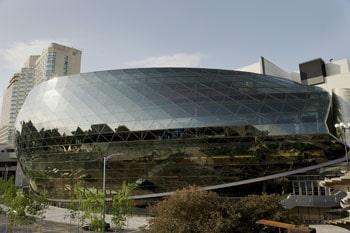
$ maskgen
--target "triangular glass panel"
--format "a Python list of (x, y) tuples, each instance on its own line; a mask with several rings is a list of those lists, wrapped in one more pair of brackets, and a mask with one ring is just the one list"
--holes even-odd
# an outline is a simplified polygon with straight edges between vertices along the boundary
[(295, 108), (292, 106), (288, 104), (285, 104), (282, 110), (282, 112), (297, 112), (298, 110), (299, 109)]
[(268, 113), (275, 112), (277, 111), (271, 108), (265, 104), (260, 108), (260, 113)]
[(254, 111), (253, 111), (245, 106), (246, 105), (241, 105), (238, 110), (237, 113), (238, 114), (245, 114), (254, 113)]

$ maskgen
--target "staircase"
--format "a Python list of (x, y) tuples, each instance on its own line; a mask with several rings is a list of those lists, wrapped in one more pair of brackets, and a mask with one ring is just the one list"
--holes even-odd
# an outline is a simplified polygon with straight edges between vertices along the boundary
[(347, 194), (345, 196), (341, 198), (340, 202), (340, 206), (344, 209), (343, 210), (347, 212), (347, 217), (336, 218), (334, 219), (326, 220), (325, 223), (339, 226), (350, 230), (350, 216), (349, 212), (350, 206), (350, 171), (346, 172), (343, 176), (327, 179), (323, 181), (320, 182), (320, 185), (326, 187), (331, 188), (335, 190), (340, 190)]
[(282, 201), (283, 206), (288, 209), (291, 209), (298, 206), (309, 207), (331, 208), (334, 207), (339, 206), (339, 202), (345, 197), (346, 197), (346, 193), (344, 192), (339, 191), (335, 193), (335, 194), (327, 196), (321, 196), (301, 195), (292, 195), (288, 197)]

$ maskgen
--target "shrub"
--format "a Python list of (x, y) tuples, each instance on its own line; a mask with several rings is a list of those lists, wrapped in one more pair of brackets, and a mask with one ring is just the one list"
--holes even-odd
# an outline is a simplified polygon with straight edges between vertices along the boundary
[(236, 232), (259, 232), (262, 226), (255, 223), (258, 219), (265, 219), (284, 222), (293, 222), (289, 214), (289, 211), (282, 206), (281, 201), (283, 197), (279, 195), (271, 194), (272, 195), (263, 194), (261, 195), (250, 195), (240, 199), (236, 204), (235, 208), (238, 213), (239, 211), (239, 216), (238, 220), (241, 224), (236, 226)]
[(226, 199), (222, 198), (214, 192), (204, 191), (194, 186), (190, 186), (190, 187), (176, 192), (158, 204), (150, 208), (151, 213), (156, 217), (149, 220), (149, 232), (154, 233), (203, 233), (207, 232), (216, 233), (232, 232), (231, 230), (235, 223), (234, 211), (232, 211), (233, 203)]

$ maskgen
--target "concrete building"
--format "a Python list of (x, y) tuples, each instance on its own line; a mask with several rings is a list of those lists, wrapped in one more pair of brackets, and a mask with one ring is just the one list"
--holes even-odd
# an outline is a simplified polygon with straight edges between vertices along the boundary
[(46, 81), (54, 77), (66, 76), (69, 75), (76, 74), (80, 73), (81, 65), (81, 59), (82, 51), (69, 47), (55, 43), (52, 43), (49, 47), (44, 50), (36, 62), (34, 72), (34, 86), (44, 81)]
[[(2, 109), (1, 113), (0, 132), (0, 142), (3, 143), (9, 143), (13, 145), (14, 143), (13, 137), (13, 133), (14, 127), (11, 127), (11, 125), (14, 126), (15, 121), (17, 112), (15, 111), (16, 107), (16, 102), (17, 102), (15, 98), (12, 98), (12, 96), (17, 96), (17, 91), (19, 86), (20, 74), (16, 73), (11, 79), (7, 88), (4, 92), (3, 97)], [(13, 111), (10, 110), (12, 109)]]
[(14, 125), (18, 112), (22, 106), (24, 102), (26, 97), (33, 86), (33, 75), (35, 63), (39, 56), (30, 56), (25, 63), (23, 68), (21, 68), (21, 72), (14, 74), (9, 83), (9, 84), (4, 92), (3, 99), (1, 115), (0, 130), (0, 143), (6, 143), (14, 147)]
[(281, 77), (306, 85), (313, 85), (318, 86), (326, 90), (332, 95), (332, 89), (339, 88), (350, 88), (350, 62), (348, 59), (332, 60), (332, 59), (327, 63), (320, 58), (313, 59), (299, 64), (299, 70), (294, 72), (289, 73), (276, 65), (274, 63), (263, 57), (260, 57), (257, 63), (249, 65), (236, 69), (236, 70)]
[[(15, 150), (11, 147), (5, 144), (0, 144), (0, 171), (1, 179), (6, 182), (8, 180), (12, 177), (13, 177), (14, 179), (17, 174), (16, 172), (17, 168), (17, 158), (15, 152)], [(18, 184), (15, 185), (19, 186)]]
[[(308, 219), (313, 220), (336, 217), (344, 214), (344, 210), (333, 210), (327, 213), (323, 211), (325, 207), (332, 208), (336, 208), (340, 206), (335, 204), (346, 198), (345, 192), (341, 192), (328, 188), (320, 187), (320, 182), (337, 177), (342, 177), (349, 169), (349, 165), (348, 150), (350, 146), (350, 136), (348, 123), (350, 123), (350, 63), (348, 59), (335, 60), (331, 59), (328, 63), (319, 58), (307, 61), (299, 64), (299, 71), (288, 73), (264, 57), (260, 57), (257, 63), (243, 67), (238, 70), (281, 77), (309, 86), (316, 86), (321, 88), (328, 92), (331, 100), (328, 122), (334, 126), (336, 124), (345, 126), (339, 130), (330, 128), (329, 131), (343, 143), (346, 149), (344, 154), (346, 158), (345, 162), (337, 164), (333, 166), (322, 168), (323, 174), (295, 175), (292, 184), (292, 192), (288, 199), (284, 201), (285, 205), (299, 213), (309, 213)], [(324, 195), (320, 196), (317, 192), (312, 192), (315, 190), (324, 190)]]

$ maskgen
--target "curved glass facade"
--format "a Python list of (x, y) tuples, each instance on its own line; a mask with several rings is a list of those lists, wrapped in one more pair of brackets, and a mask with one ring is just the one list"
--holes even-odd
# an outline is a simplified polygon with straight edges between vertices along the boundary
[(343, 146), (331, 142), (326, 123), (329, 110), (330, 100), (328, 93), (316, 87), (305, 86), (280, 78), (243, 72), (212, 69), (184, 68), (142, 68), (94, 72), (52, 79), (37, 86), (31, 91), (18, 115), (16, 123), (18, 157), (24, 172), (30, 180), (31, 187), (37, 191), (45, 190), (53, 197), (68, 198), (74, 185), (80, 181), (88, 188), (102, 189), (103, 157), (113, 155), (107, 163), (106, 172), (107, 195), (117, 190), (124, 181), (129, 182), (133, 188), (133, 194), (138, 195), (171, 191), (192, 184), (207, 186), (231, 182), (273, 174), (316, 164), (340, 157)]

